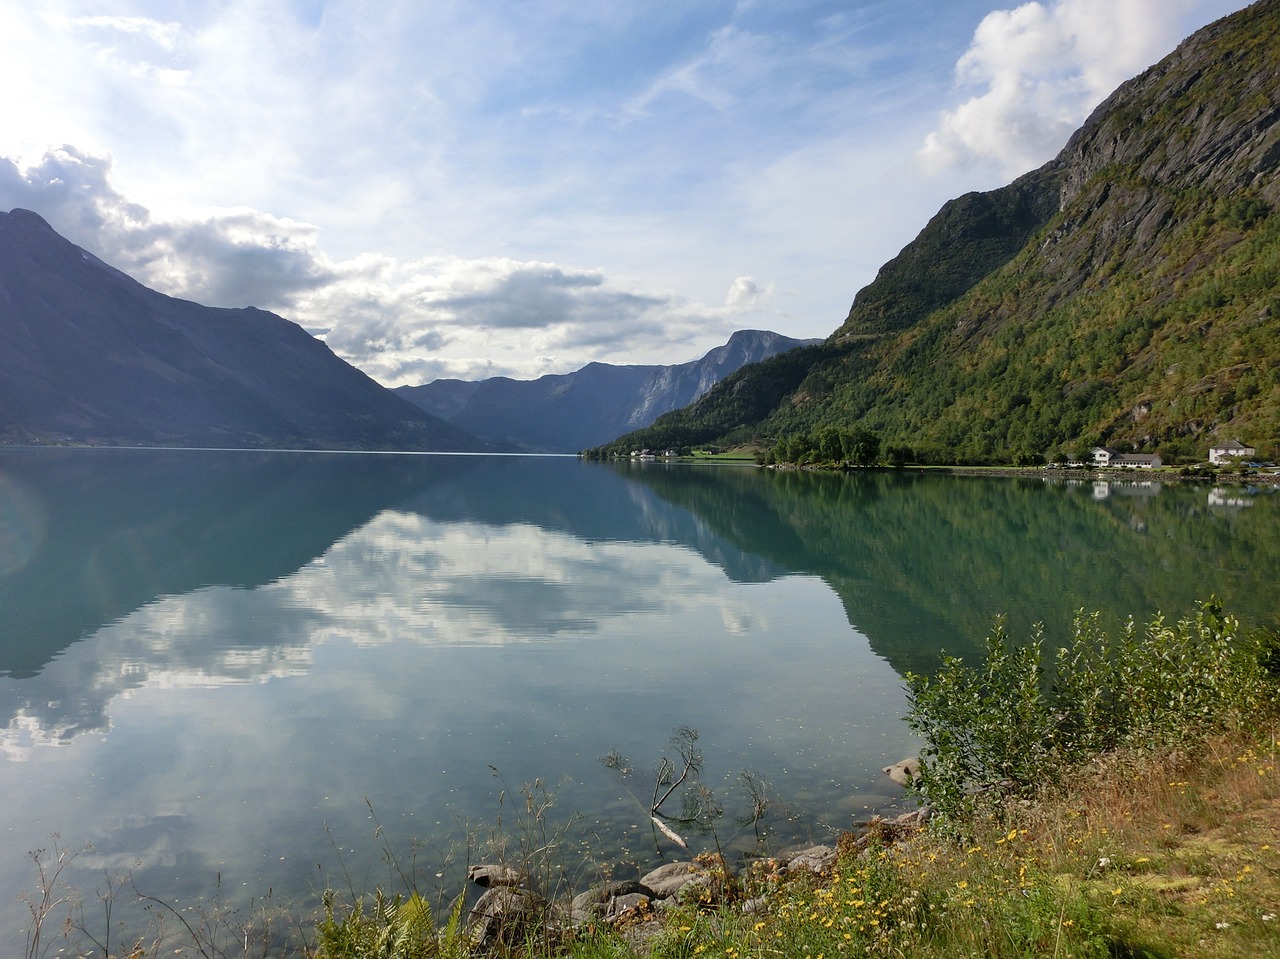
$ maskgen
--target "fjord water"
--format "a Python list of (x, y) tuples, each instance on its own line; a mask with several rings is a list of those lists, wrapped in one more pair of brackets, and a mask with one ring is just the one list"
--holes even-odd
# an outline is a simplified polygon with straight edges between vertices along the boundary
[[(1212, 593), (1248, 624), (1276, 622), (1280, 499), (1262, 491), (1125, 483), (959, 478), (888, 472), (830, 475), (655, 463), (608, 465), (545, 457), (112, 450), (9, 450), (0, 454), (0, 780), (6, 809), (0, 839), (0, 945), (22, 942), (36, 873), (27, 851), (52, 845), (84, 850), (66, 875), (90, 901), (106, 875), (130, 873), (139, 890), (180, 904), (219, 893), (306, 900), (327, 884), (387, 885), (384, 848), (412, 858), (426, 879), (482, 825), (513, 818), (519, 785), (541, 779), (556, 796), (556, 817), (582, 816), (565, 842), (623, 876), (680, 852), (655, 837), (645, 814), (654, 768), (678, 725), (699, 730), (706, 781), (725, 808), (717, 838), (730, 854), (753, 848), (756, 831), (735, 821), (749, 806), (737, 775), (748, 768), (768, 782), (774, 803), (762, 824), (771, 844), (829, 839), (856, 820), (906, 804), (879, 769), (913, 751), (899, 674), (933, 668), (941, 650), (972, 655), (997, 614), (1005, 614), (1015, 635), (1042, 619), (1052, 641), (1082, 606), (1109, 618), (1185, 615)], [(599, 760), (616, 748), (636, 770), (625, 782)]]

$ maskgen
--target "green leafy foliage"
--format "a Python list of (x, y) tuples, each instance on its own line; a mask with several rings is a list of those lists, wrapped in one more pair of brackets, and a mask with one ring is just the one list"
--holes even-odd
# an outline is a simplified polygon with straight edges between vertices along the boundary
[(332, 892), (326, 892), (323, 899), (324, 917), (317, 926), (316, 959), (431, 959), (435, 957), (462, 957), (472, 954), (462, 930), (463, 900), (459, 897), (443, 928), (437, 930), (430, 904), (417, 894), (388, 896), (378, 889), (368, 904), (362, 897), (344, 911), (340, 909)]
[(880, 439), (874, 434), (863, 430), (847, 429), (825, 424), (811, 433), (788, 434), (780, 439), (764, 458), (766, 463), (801, 465), (822, 464), (839, 467), (849, 466), (862, 467), (875, 465), (879, 461)]
[(1239, 635), (1239, 623), (1210, 600), (1192, 616), (1171, 625), (1158, 615), (1140, 632), (1131, 620), (1115, 641), (1101, 627), (1099, 615), (1078, 614), (1067, 643), (1047, 657), (1041, 628), (1036, 627), (1026, 643), (1013, 643), (999, 621), (987, 640), (982, 662), (972, 666), (950, 656), (933, 677), (908, 673), (909, 724), (925, 740), (918, 788), (924, 800), (947, 819), (965, 821), (987, 800), (1014, 795), (1032, 796), (1096, 755), (1122, 747), (1142, 750), (1190, 748), (1212, 733), (1245, 725), (1262, 707), (1276, 703), (1277, 679), (1265, 669), (1264, 647)]

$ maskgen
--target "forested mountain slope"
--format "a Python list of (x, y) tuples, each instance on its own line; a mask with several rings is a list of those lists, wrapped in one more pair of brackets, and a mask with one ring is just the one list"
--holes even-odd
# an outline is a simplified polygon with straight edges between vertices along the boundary
[(755, 441), (768, 445), (779, 437), (828, 425), (874, 431), (886, 447), (906, 447), (922, 462), (1037, 462), (1046, 451), (1103, 442), (1163, 453), (1167, 459), (1201, 459), (1213, 440), (1237, 435), (1271, 457), (1280, 438), (1280, 41), (1280, 0), (1264, 0), (1197, 33), (1157, 65), (1123, 86), (1101, 105), (1053, 161), (999, 190), (953, 199), (856, 298), (845, 322), (823, 345), (742, 369), (694, 404), (615, 444), (614, 449)]

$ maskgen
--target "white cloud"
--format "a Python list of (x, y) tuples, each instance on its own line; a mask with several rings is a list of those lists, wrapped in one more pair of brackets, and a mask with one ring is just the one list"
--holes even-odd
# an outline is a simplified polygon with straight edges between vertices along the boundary
[(725, 307), (736, 310), (753, 309), (772, 297), (776, 286), (772, 283), (762, 285), (752, 277), (746, 276), (736, 277), (730, 286), (725, 299)]
[(668, 291), (655, 291), (597, 269), (501, 257), (431, 257), (410, 261), (369, 253), (338, 262), (321, 251), (317, 226), (245, 208), (211, 210), (197, 216), (165, 220), (126, 198), (112, 186), (112, 160), (63, 147), (25, 169), (0, 157), (0, 209), (37, 209), (63, 235), (156, 290), (215, 306), (257, 306), (275, 311), (320, 334), (338, 354), (388, 385), (425, 382), (438, 377), (532, 376), (575, 369), (594, 358), (626, 363), (664, 349), (680, 350), (677, 361), (693, 359), (756, 316), (770, 286), (739, 280), (723, 306), (702, 306)]
[(927, 136), (919, 157), (933, 171), (971, 163), (995, 163), (1010, 177), (1048, 161), (1097, 104), (1121, 83), (1167, 54), (1184, 34), (1184, 17), (1189, 11), (1215, 5), (1188, 0), (1059, 0), (1053, 3), (1032, 2), (988, 14), (979, 25), (968, 49), (955, 66), (958, 86), (981, 91), (941, 116), (937, 128)]

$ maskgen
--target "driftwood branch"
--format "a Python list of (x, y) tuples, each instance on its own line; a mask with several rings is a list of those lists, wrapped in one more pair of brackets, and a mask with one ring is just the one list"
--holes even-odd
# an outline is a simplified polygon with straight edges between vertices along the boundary
[[(651, 814), (657, 814), (660, 807), (666, 800), (674, 792), (686, 781), (693, 766), (693, 763), (689, 756), (684, 756), (685, 764), (680, 776), (669, 787), (661, 798), (657, 798), (657, 792), (663, 778), (660, 774), (655, 784), (654, 801), (651, 807)], [(664, 759), (664, 763), (669, 762)]]

